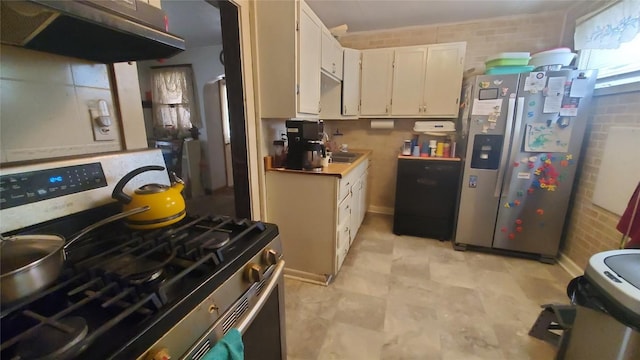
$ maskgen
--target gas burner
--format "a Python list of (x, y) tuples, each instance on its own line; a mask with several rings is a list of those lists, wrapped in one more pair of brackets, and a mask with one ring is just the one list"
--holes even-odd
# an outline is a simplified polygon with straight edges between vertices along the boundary
[(29, 337), (21, 341), (17, 346), (17, 353), (20, 359), (30, 360), (35, 359), (47, 360), (50, 359), (65, 359), (70, 358), (76, 354), (76, 345), (84, 339), (88, 332), (87, 322), (81, 317), (70, 317), (55, 321), (49, 321), (44, 324)]
[(209, 234), (211, 238), (207, 240), (204, 240), (202, 246), (203, 250), (216, 250), (226, 245), (230, 242), (231, 238), (230, 239), (229, 233), (220, 231), (214, 231)]
[(162, 277), (165, 268), (176, 256), (178, 252), (174, 249), (168, 255), (157, 248), (147, 251), (142, 255), (135, 255), (131, 253), (118, 255), (108, 262), (101, 265), (106, 274), (135, 285), (146, 283), (150, 283)]

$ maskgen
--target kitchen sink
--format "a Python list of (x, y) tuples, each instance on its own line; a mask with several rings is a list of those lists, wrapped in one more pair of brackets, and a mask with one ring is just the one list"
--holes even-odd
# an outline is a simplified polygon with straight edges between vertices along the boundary
[(335, 152), (331, 154), (331, 158), (333, 162), (340, 163), (352, 163), (356, 160), (362, 155), (361, 153), (343, 152), (339, 152), (335, 153)]

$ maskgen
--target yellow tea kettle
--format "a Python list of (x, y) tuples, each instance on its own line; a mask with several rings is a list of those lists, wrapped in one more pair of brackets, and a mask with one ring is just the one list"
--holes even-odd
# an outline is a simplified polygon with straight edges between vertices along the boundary
[(129, 216), (126, 219), (127, 226), (134, 229), (154, 229), (166, 226), (177, 222), (183, 219), (186, 214), (186, 210), (185, 201), (181, 193), (184, 187), (184, 182), (173, 173), (171, 173), (173, 180), (171, 186), (153, 183), (144, 185), (135, 190), (134, 194), (130, 195), (126, 194), (123, 190), (126, 184), (137, 175), (147, 171), (163, 171), (166, 169), (161, 166), (145, 166), (134, 170), (125, 175), (116, 185), (112, 193), (112, 197), (123, 204), (123, 211), (141, 207), (148, 206), (150, 210)]

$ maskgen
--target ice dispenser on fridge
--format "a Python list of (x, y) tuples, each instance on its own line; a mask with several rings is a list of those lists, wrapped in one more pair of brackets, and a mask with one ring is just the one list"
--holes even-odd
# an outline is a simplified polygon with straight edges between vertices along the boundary
[(471, 168), (482, 169), (488, 169), (493, 170), (498, 169), (500, 163), (499, 159), (503, 141), (503, 135), (475, 135), (473, 145), (473, 149), (471, 163)]

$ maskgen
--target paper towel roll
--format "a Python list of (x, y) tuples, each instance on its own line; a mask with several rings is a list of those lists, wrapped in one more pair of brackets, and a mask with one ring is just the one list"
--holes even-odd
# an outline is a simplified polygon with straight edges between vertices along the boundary
[(371, 120), (371, 128), (374, 129), (393, 129), (394, 127), (394, 120), (392, 119), (382, 119), (378, 120)]

